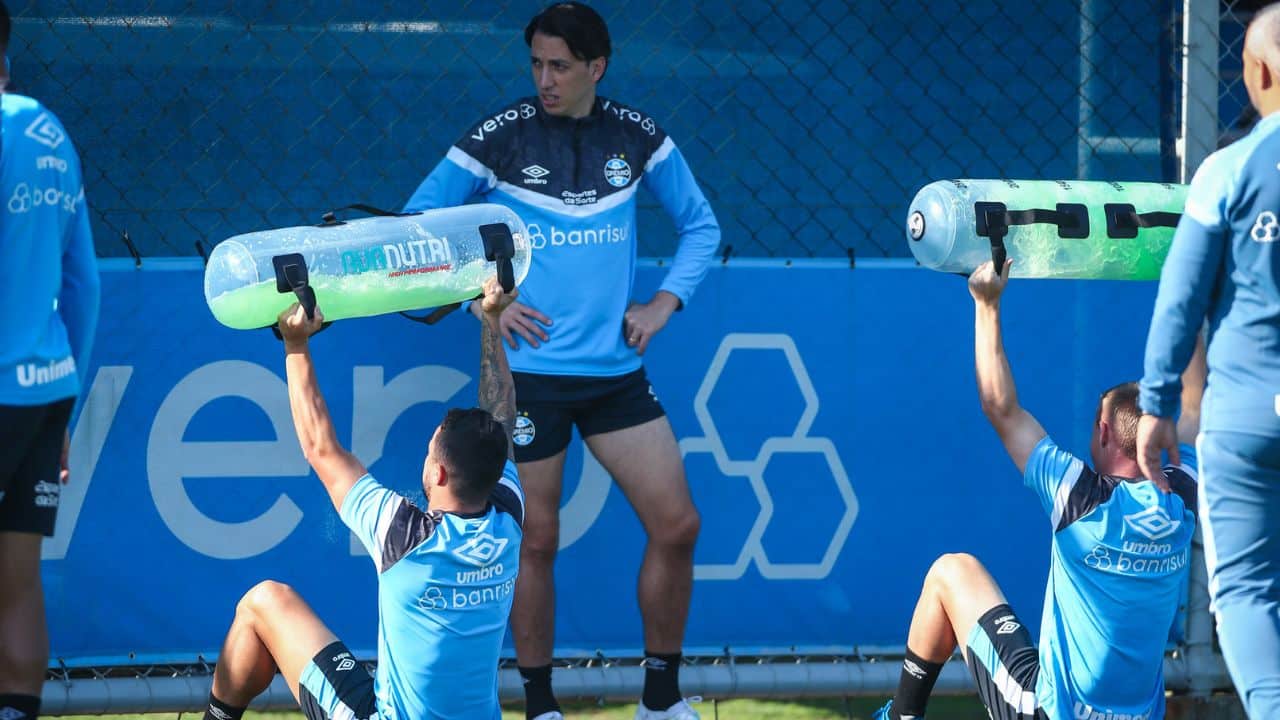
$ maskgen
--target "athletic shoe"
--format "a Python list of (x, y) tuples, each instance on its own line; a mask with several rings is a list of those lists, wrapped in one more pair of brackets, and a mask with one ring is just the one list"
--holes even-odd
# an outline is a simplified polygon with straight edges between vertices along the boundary
[(690, 702), (701, 702), (700, 696), (687, 699), (683, 699), (665, 710), (657, 711), (649, 709), (642, 702), (638, 705), (634, 720), (701, 720), (699, 714), (691, 707)]
[(541, 714), (532, 719), (535, 720), (564, 720), (564, 717), (562, 713), (558, 711), (549, 711)]
[[(892, 708), (893, 703), (892, 698), (872, 716), (872, 720), (898, 720), (899, 716)], [(906, 716), (902, 720), (924, 720), (924, 716), (915, 717), (913, 716)]]

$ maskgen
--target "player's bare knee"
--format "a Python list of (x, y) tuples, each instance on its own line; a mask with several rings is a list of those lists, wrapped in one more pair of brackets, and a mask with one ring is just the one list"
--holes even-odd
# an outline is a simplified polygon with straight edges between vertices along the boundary
[(973, 578), (983, 571), (983, 567), (978, 559), (972, 555), (965, 553), (949, 553), (941, 556), (933, 563), (926, 577), (925, 584), (925, 590), (940, 595), (949, 595), (961, 590), (965, 585), (967, 580)]
[(658, 527), (653, 529), (650, 534), (650, 541), (674, 549), (691, 552), (696, 543), (701, 527), (700, 515), (694, 507), (690, 506)]
[(537, 528), (527, 525), (521, 543), (521, 563), (523, 569), (532, 566), (541, 566), (550, 567), (554, 562), (559, 546), (559, 530), (558, 523), (552, 523), (549, 527), (545, 524)]
[(237, 616), (243, 615), (247, 619), (257, 620), (281, 613), (297, 598), (297, 593), (288, 585), (274, 580), (267, 580), (259, 583), (246, 592), (237, 607)]

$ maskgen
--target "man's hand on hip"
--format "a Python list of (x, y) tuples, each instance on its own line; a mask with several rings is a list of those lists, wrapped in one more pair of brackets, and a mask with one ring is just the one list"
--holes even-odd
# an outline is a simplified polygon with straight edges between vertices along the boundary
[(624, 314), (624, 338), (628, 346), (636, 349), (636, 355), (643, 355), (651, 339), (664, 328), (670, 317), (679, 306), (680, 301), (676, 296), (668, 292), (659, 290), (649, 303), (636, 303), (631, 305)]

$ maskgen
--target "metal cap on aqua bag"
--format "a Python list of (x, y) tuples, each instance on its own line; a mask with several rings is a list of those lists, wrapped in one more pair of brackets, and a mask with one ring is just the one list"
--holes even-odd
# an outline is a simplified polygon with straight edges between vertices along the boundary
[(928, 184), (918, 192), (910, 205), (906, 222), (906, 234), (909, 247), (919, 264), (935, 270), (950, 255), (956, 240), (955, 233), (956, 218), (954, 192), (948, 192), (947, 180)]

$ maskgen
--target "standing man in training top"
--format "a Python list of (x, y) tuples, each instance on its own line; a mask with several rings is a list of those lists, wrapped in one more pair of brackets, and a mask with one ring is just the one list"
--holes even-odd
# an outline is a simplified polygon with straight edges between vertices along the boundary
[[(57, 117), (32, 98), (6, 93), (0, 96), (0, 327), (0, 719), (33, 720), (38, 716), (49, 651), (40, 568), (41, 538), (53, 536), (61, 483), (67, 481), (68, 426), (87, 366), (99, 311), (99, 280), (78, 155)], [(0, 72), (0, 87), (8, 83), (8, 51), (11, 23), (7, 8), (0, 2), (0, 54), (6, 57)]]
[[(680, 151), (650, 116), (595, 93), (610, 63), (610, 37), (604, 20), (585, 4), (571, 2), (554, 4), (532, 19), (525, 31), (537, 96), (523, 98), (476, 123), (419, 186), (404, 209), (411, 211), (459, 205), (476, 197), (513, 208), (527, 223), (535, 253), (521, 296), (502, 317), (502, 334), (510, 345), (519, 407), (516, 429), (516, 458), (527, 495), (529, 521), (512, 619), (519, 667), (525, 681), (527, 717), (552, 720), (561, 716), (550, 682), (554, 630), (554, 562), (559, 542), (558, 515), (566, 448), (574, 425), (633, 505), (649, 537), (637, 588), (646, 650), (644, 691), (637, 718), (697, 718), (679, 691), (678, 672), (692, 583), (692, 553), (701, 522), (689, 494), (676, 439), (642, 366), (640, 357), (675, 312), (689, 301), (720, 241), (719, 226)], [(646, 302), (632, 304), (636, 249), (636, 191), (643, 184), (671, 216), (681, 237), (678, 252), (660, 289)]]
[(509, 445), (515, 410), (514, 390), (498, 329), (498, 316), (512, 299), (493, 277), (485, 283), (483, 300), (475, 302), (482, 315), (478, 408), (450, 409), (429, 439), (421, 479), (428, 506), (424, 511), (377, 481), (355, 456), (341, 446), (318, 385), (308, 338), (322, 327), (323, 317), (318, 307), (310, 320), (296, 303), (280, 316), (291, 412), (302, 450), (343, 521), (368, 549), (378, 576), (378, 666), (373, 678), (295, 590), (278, 582), (264, 581), (242, 597), (216, 664), (205, 720), (240, 720), (250, 702), (270, 685), (278, 669), (309, 720), (501, 720), (497, 686), (498, 663), (518, 571), (524, 504)]
[(1243, 53), (1244, 83), (1261, 118), (1250, 134), (1206, 159), (1191, 182), (1185, 209), (1164, 266), (1147, 344), (1141, 401), (1140, 456), (1147, 477), (1155, 476), (1162, 448), (1174, 452), (1173, 421), (1179, 390), (1179, 378), (1206, 317), (1209, 323), (1208, 376), (1202, 431), (1197, 445), (1202, 479), (1201, 512), (1211, 599), (1225, 660), (1251, 719), (1280, 718), (1280, 218), (1280, 43), (1280, 3), (1261, 9), (1247, 30)]

